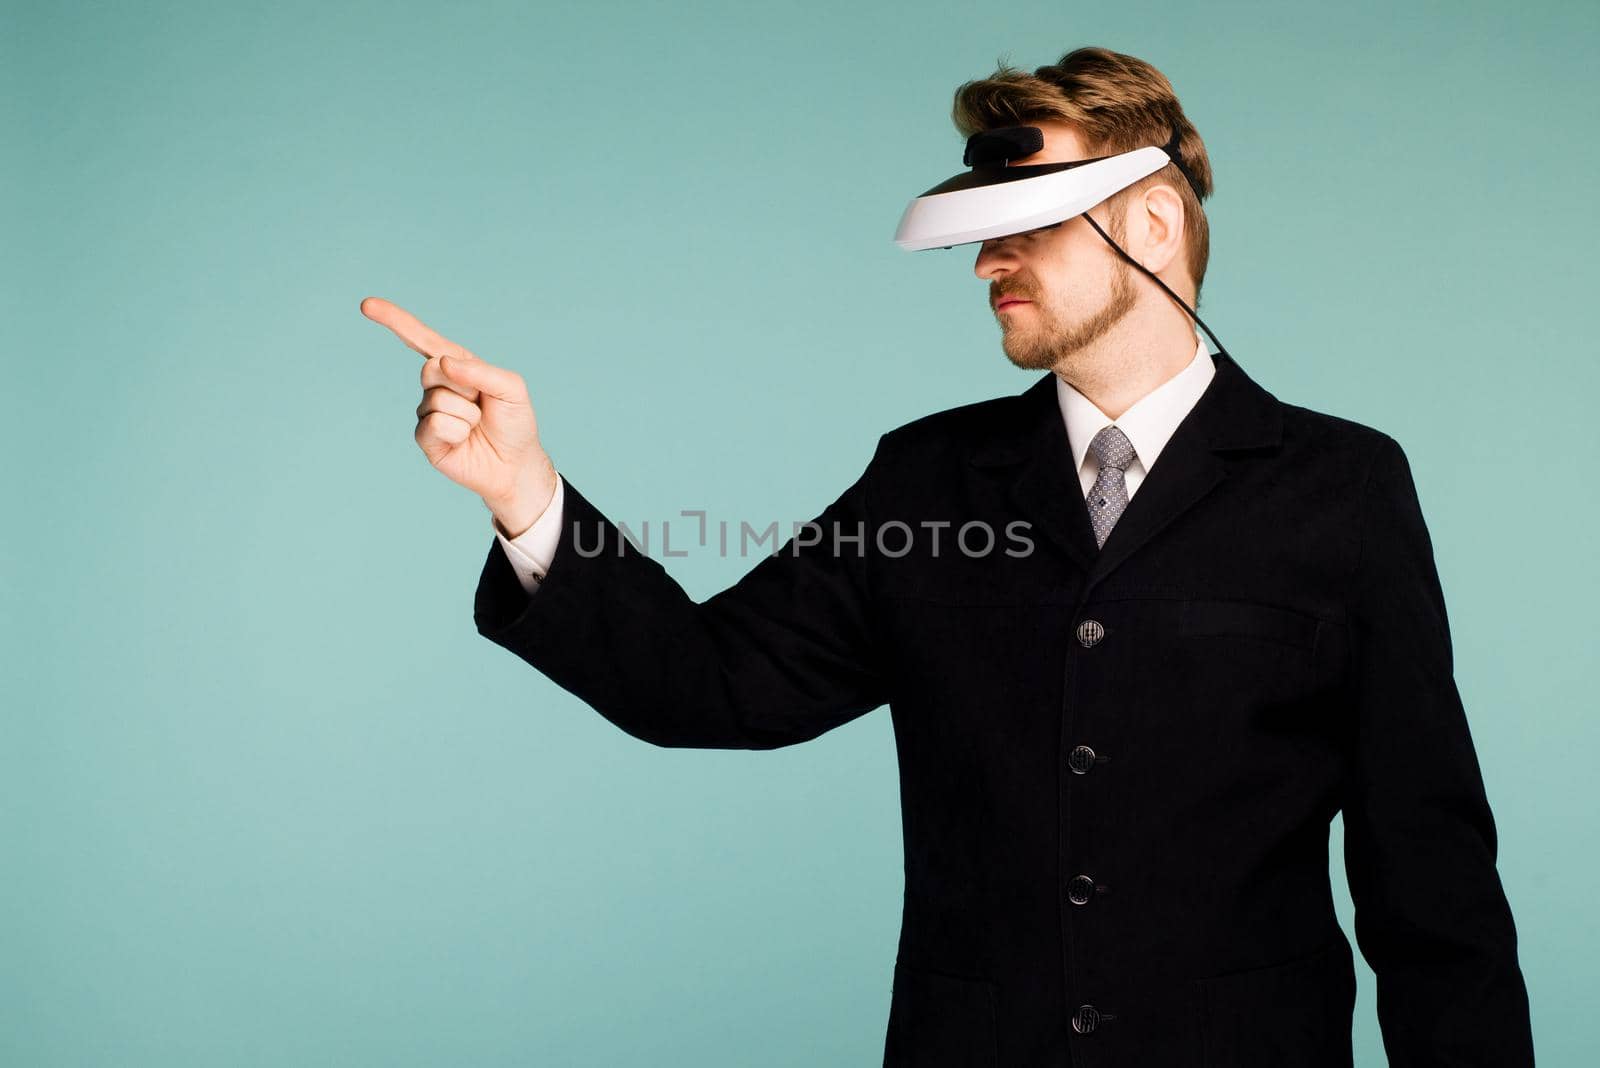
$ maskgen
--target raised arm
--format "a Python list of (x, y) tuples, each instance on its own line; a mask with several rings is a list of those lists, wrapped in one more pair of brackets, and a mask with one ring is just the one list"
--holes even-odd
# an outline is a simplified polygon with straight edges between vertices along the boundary
[[(513, 652), (634, 736), (661, 746), (765, 749), (805, 741), (887, 702), (886, 670), (870, 623), (870, 468), (817, 518), (727, 589), (701, 603), (694, 602), (660, 564), (636, 550), (568, 478), (559, 478), (540, 442), (526, 385), (518, 374), (489, 364), (388, 301), (367, 297), (360, 310), (425, 357), (415, 439), (434, 468), (479, 495), (493, 515), (497, 530), (476, 591), (474, 614), (479, 633)], [(507, 555), (507, 540), (529, 549), (514, 565)], [(551, 523), (558, 530), (551, 553)]]

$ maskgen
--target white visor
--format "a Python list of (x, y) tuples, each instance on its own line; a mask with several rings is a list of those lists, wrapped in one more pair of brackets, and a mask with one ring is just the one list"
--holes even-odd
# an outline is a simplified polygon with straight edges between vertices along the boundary
[(893, 240), (907, 251), (946, 247), (1001, 237), (1059, 223), (1088, 210), (1108, 197), (1172, 162), (1163, 148), (1150, 146), (1088, 161), (1020, 166), (981, 166), (956, 175), (912, 200), (903, 214)]

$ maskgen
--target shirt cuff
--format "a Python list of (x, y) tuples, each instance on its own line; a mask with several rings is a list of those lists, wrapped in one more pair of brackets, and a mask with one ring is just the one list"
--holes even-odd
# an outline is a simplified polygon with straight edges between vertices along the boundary
[(524, 589), (531, 593), (549, 569), (559, 542), (564, 495), (564, 483), (558, 471), (555, 490), (549, 503), (530, 528), (515, 538), (508, 538), (498, 522), (491, 517), (491, 522), (497, 538)]

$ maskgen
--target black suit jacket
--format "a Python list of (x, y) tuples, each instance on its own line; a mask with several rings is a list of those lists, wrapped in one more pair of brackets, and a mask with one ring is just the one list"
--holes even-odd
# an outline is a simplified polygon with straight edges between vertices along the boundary
[(1496, 833), (1454, 676), (1445, 605), (1408, 463), (1395, 439), (1358, 423), (1281, 402), (1220, 353), (1215, 376), (1153, 465), (1101, 550), (1094, 542), (1050, 374), (1024, 392), (932, 414), (883, 435), (865, 472), (808, 527), (729, 588), (697, 604), (568, 480), (561, 543), (540, 588), (527, 596), (495, 541), (475, 596), (475, 626), (634, 736), (660, 746), (764, 749), (800, 743), (888, 703), (900, 768), (905, 886), (884, 1064), (929, 1066), (1040, 1065), (1224, 1068), (1351, 1065), (1352, 949), (1337, 923), (1328, 875), (1329, 821), (1342, 810), (1357, 943), (1375, 974), (1382, 1035), (1392, 1066), (1531, 1066), (1529, 1011), (1510, 910), (1496, 869)]

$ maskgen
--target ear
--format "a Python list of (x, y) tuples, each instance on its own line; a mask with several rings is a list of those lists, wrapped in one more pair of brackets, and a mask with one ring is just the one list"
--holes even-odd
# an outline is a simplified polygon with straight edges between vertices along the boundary
[[(1153, 273), (1159, 274), (1177, 262), (1185, 240), (1185, 211), (1183, 201), (1169, 184), (1159, 183), (1145, 190), (1142, 196), (1133, 198), (1132, 212), (1138, 217), (1129, 219), (1128, 232), (1140, 246), (1138, 252), (1145, 267)], [(1142, 234), (1142, 241), (1136, 236)]]

